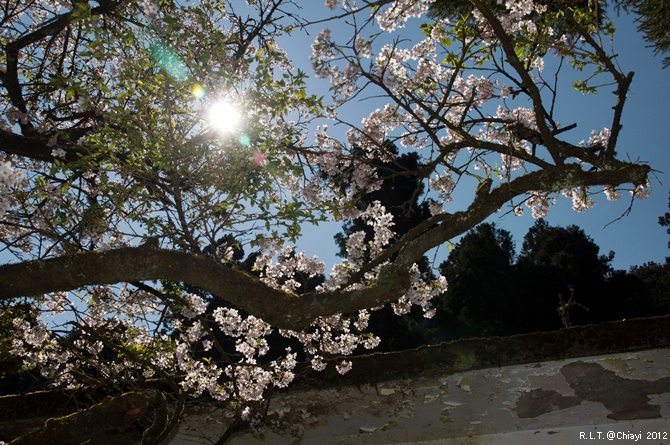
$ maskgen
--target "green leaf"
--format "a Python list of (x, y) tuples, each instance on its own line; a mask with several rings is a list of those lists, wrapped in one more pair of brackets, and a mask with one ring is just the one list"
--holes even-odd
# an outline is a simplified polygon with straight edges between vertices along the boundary
[(596, 87), (589, 86), (586, 81), (582, 80), (579, 80), (572, 82), (573, 88), (583, 94), (597, 94), (598, 92)]

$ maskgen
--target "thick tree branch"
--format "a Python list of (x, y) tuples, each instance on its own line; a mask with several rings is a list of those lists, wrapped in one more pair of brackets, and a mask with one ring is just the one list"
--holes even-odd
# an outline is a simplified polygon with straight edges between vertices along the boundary
[(124, 282), (162, 279), (184, 282), (197, 286), (266, 321), (276, 327), (297, 330), (306, 328), (316, 317), (380, 306), (399, 298), (410, 288), (409, 269), (427, 251), (470, 229), (494, 213), (512, 198), (533, 190), (557, 191), (571, 187), (645, 182), (650, 169), (646, 166), (615, 161), (616, 165), (608, 170), (587, 172), (575, 164), (530, 173), (499, 186), (491, 191), (482, 189), (466, 211), (443, 215), (436, 221), (436, 225), (420, 234), (413, 233), (413, 238), (404, 237), (389, 249), (397, 254), (393, 262), (383, 267), (375, 285), (355, 290), (339, 290), (332, 292), (308, 293), (298, 297), (270, 287), (256, 278), (201, 255), (153, 248), (147, 245), (101, 252), (89, 252), (49, 259), (0, 266), (0, 287), (3, 299), (39, 295), (50, 292), (72, 290), (88, 285), (98, 285)]
[[(124, 444), (137, 443), (137, 439), (130, 428), (133, 424), (144, 417), (151, 409), (155, 411), (164, 400), (164, 396), (151, 393), (130, 392), (116, 397), (109, 397), (97, 404), (85, 410), (62, 417), (49, 419), (43, 427), (30, 432), (10, 442), (10, 445), (27, 445), (53, 443), (82, 443), (91, 441), (95, 443), (108, 443), (108, 438), (114, 438), (117, 444)], [(148, 445), (155, 442), (147, 441)]]
[(207, 257), (188, 253), (160, 249), (144, 246), (125, 248), (100, 252), (87, 252), (44, 260), (5, 265), (0, 267), (0, 286), (3, 290), (2, 298), (7, 299), (22, 296), (35, 296), (50, 292), (71, 290), (90, 285), (98, 285), (137, 281), (162, 279), (187, 282), (205, 289), (250, 312), (262, 317), (272, 319), (272, 308), (290, 304), (292, 297), (282, 292), (270, 288), (256, 279), (240, 271), (229, 268)]
[[(610, 170), (596, 171), (584, 171), (578, 164), (569, 164), (549, 170), (544, 170), (530, 173), (497, 187), (487, 194), (478, 193), (473, 202), (466, 211), (453, 214), (445, 215), (441, 224), (433, 229), (426, 232), (415, 240), (408, 243), (407, 249), (418, 250), (425, 252), (463, 233), (483, 221), (488, 217), (493, 214), (512, 198), (534, 190), (540, 190), (550, 192), (558, 192), (565, 189), (583, 186), (612, 185), (618, 185), (626, 183), (640, 184), (645, 183), (651, 168), (646, 165), (634, 164), (617, 161), (612, 161), (616, 164)], [(405, 265), (399, 262), (398, 266)]]
[(52, 147), (48, 146), (47, 142), (43, 136), (35, 135), (25, 136), (16, 134), (6, 130), (0, 130), (0, 150), (6, 153), (20, 156), (39, 161), (54, 163), (56, 158), (52, 155), (52, 151), (56, 148), (62, 148), (66, 151), (65, 161), (71, 162), (75, 162), (81, 158), (78, 154), (82, 155), (86, 153), (80, 148), (71, 143), (60, 143)]
[(2, 299), (39, 295), (50, 292), (74, 290), (87, 285), (99, 285), (133, 281), (164, 279), (189, 283), (212, 293), (278, 327), (297, 330), (306, 328), (316, 317), (377, 306), (398, 299), (409, 286), (407, 271), (398, 270), (394, 265), (386, 267), (380, 278), (378, 286), (362, 290), (312, 294), (298, 297), (270, 287), (259, 280), (239, 270), (232, 269), (205, 256), (141, 246), (134, 248), (125, 248), (102, 252), (87, 252), (55, 258), (0, 266), (0, 287), (2, 291)]

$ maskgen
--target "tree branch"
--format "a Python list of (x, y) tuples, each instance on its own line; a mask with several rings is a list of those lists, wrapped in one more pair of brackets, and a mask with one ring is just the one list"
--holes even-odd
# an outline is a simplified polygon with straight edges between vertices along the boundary
[(299, 297), (270, 287), (256, 278), (201, 255), (155, 248), (146, 245), (99, 252), (87, 252), (55, 258), (0, 266), (0, 287), (3, 299), (40, 295), (49, 292), (74, 290), (87, 285), (100, 285), (124, 282), (162, 279), (188, 283), (201, 288), (262, 319), (276, 327), (297, 330), (305, 329), (316, 317), (356, 311), (398, 300), (410, 288), (409, 268), (427, 251), (466, 231), (491, 215), (512, 198), (532, 190), (558, 191), (569, 187), (632, 183), (637, 184), (645, 182), (650, 168), (644, 165), (615, 161), (610, 169), (591, 172), (583, 171), (576, 163), (557, 168), (532, 172), (501, 185), (491, 191), (481, 189), (470, 206), (466, 211), (442, 215), (435, 226), (412, 238), (404, 237), (390, 248), (399, 253), (393, 262), (383, 267), (375, 285), (355, 290), (338, 290), (331, 292), (310, 292)]
[[(82, 443), (92, 440), (96, 443), (107, 435), (120, 432), (124, 432), (134, 423), (145, 415), (151, 403), (151, 397), (146, 394), (137, 392), (130, 392), (117, 397), (109, 397), (99, 403), (85, 410), (62, 417), (49, 419), (42, 428), (30, 432), (10, 442), (10, 445), (27, 445), (51, 443)], [(131, 443), (130, 438), (118, 437), (118, 443)]]
[[(532, 190), (556, 191), (582, 185), (615, 185), (628, 182), (643, 183), (649, 171), (648, 167), (613, 160), (596, 172), (585, 172), (577, 164), (563, 164), (565, 158), (557, 158), (557, 150), (564, 152), (570, 148), (576, 157), (583, 160), (587, 158), (596, 163), (595, 154), (585, 153), (573, 146), (566, 148), (560, 145), (544, 120), (546, 116), (539, 91), (514, 51), (513, 41), (506, 35), (500, 23), (483, 2), (474, 0), (494, 29), (511, 64), (522, 80), (521, 85), (529, 92), (540, 132), (558, 166), (538, 162), (537, 158), (518, 155), (542, 168), (502, 184), (495, 189), (481, 188), (466, 211), (436, 216), (408, 233), (351, 278), (360, 278), (363, 273), (389, 261), (381, 270), (374, 284), (362, 289), (307, 293), (299, 297), (270, 287), (258, 279), (239, 270), (233, 269), (205, 256), (144, 246), (99, 252), (88, 252), (54, 258), (0, 266), (0, 300), (76, 289), (86, 286), (150, 280), (168, 280), (187, 283), (199, 287), (260, 318), (277, 327), (298, 330), (306, 328), (317, 317), (375, 307), (399, 299), (411, 286), (409, 270), (427, 251), (465, 232), (494, 213), (512, 198)], [(52, 149), (38, 136), (20, 136), (7, 131), (0, 131), (0, 144), (6, 152), (53, 163)], [(59, 17), (35, 31), (7, 45), (8, 69), (6, 77), (12, 77), (17, 66), (15, 58), (23, 47), (62, 30), (69, 22), (68, 15)], [(75, 160), (81, 148), (67, 144), (66, 161)], [(386, 92), (410, 113), (410, 109), (387, 88)], [(453, 128), (469, 143), (472, 137), (461, 129)], [(110, 10), (120, 4), (108, 1), (99, 3)], [(485, 148), (501, 151), (501, 146), (490, 145)], [(439, 120), (440, 116), (432, 112), (431, 117)]]
[(59, 143), (55, 146), (49, 147), (43, 136), (35, 135), (25, 136), (16, 134), (9, 131), (0, 129), (0, 150), (6, 153), (20, 156), (39, 161), (54, 163), (56, 158), (52, 154), (53, 149), (58, 148), (62, 148), (66, 151), (65, 160), (69, 162), (75, 162), (79, 160), (81, 155), (86, 154), (81, 148), (71, 143)]
[[(2, 77), (2, 82), (13, 105), (20, 111), (26, 113), (28, 110), (27, 104), (23, 96), (18, 69), (19, 61), (19, 52), (26, 47), (39, 41), (45, 37), (58, 34), (70, 24), (74, 19), (74, 8), (73, 10), (55, 17), (31, 32), (5, 45), (6, 70)], [(108, 14), (114, 11), (122, 3), (109, 0), (104, 1), (100, 1), (98, 6), (91, 9), (91, 14), (97, 15)], [(24, 134), (28, 134), (33, 132), (32, 123), (20, 124)]]
[(472, 3), (481, 13), (493, 30), (501, 45), (509, 63), (522, 80), (520, 86), (526, 90), (532, 102), (534, 114), (535, 114), (537, 127), (546, 147), (556, 164), (562, 164), (562, 159), (556, 152), (556, 148), (552, 142), (554, 139), (548, 126), (545, 120), (548, 114), (545, 109), (539, 88), (537, 86), (516, 53), (516, 49), (512, 37), (509, 36), (491, 8), (484, 2), (480, 0), (472, 0)]

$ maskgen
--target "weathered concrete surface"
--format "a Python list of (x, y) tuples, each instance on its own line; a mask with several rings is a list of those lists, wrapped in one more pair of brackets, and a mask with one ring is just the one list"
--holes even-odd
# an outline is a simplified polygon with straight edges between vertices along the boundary
[[(276, 395), (271, 404), (269, 418), (274, 430), (266, 429), (261, 436), (245, 435), (235, 437), (231, 443), (235, 445), (270, 444), (290, 444), (300, 438), (304, 444), (334, 445), (365, 444), (420, 444), (424, 445), (461, 444), (523, 444), (624, 443), (670, 444), (670, 348), (658, 348), (649, 350), (524, 364), (385, 381), (380, 383), (296, 390)], [(169, 444), (174, 445), (215, 442), (225, 428), (225, 421), (215, 412), (208, 411), (187, 418)], [(609, 441), (607, 433), (615, 434)]]

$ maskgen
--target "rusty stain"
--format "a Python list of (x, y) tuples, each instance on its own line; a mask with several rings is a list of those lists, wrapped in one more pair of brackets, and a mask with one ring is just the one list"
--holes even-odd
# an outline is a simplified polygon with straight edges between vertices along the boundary
[(514, 410), (520, 418), (536, 417), (543, 414), (572, 407), (578, 405), (583, 401), (590, 401), (602, 403), (611, 413), (607, 417), (614, 420), (626, 420), (660, 418), (660, 406), (649, 404), (650, 395), (670, 393), (670, 377), (661, 378), (653, 381), (624, 378), (598, 364), (577, 361), (564, 365), (560, 371), (568, 384), (574, 391), (575, 396), (565, 396), (556, 391), (537, 388), (523, 394), (518, 400)]

